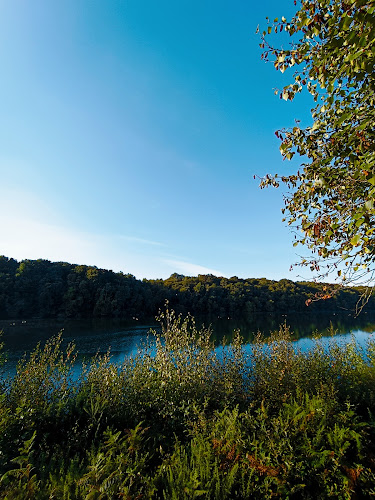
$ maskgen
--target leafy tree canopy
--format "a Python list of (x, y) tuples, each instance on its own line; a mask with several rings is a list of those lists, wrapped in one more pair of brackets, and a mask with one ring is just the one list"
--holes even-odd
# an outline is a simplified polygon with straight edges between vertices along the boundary
[[(290, 68), (295, 69), (292, 82), (279, 91), (280, 98), (291, 100), (306, 87), (316, 104), (312, 111), (313, 125), (302, 129), (298, 121), (293, 127), (275, 132), (281, 142), (280, 150), (284, 159), (291, 159), (296, 153), (304, 161), (296, 174), (282, 176), (266, 176), (261, 181), (261, 188), (270, 185), (278, 186), (281, 180), (289, 189), (285, 197), (284, 219), (295, 229), (295, 244), (305, 244), (312, 252), (312, 257), (301, 260), (302, 265), (308, 266), (321, 277), (333, 272), (337, 280), (347, 282), (355, 280), (372, 280), (374, 276), (375, 248), (375, 81), (375, 0), (304, 0), (299, 3), (297, 12), (290, 21), (283, 18), (268, 22), (268, 29), (262, 33), (263, 58), (273, 63), (276, 69), (282, 72)], [(277, 37), (288, 36), (288, 48), (274, 48), (270, 40), (278, 33)]]

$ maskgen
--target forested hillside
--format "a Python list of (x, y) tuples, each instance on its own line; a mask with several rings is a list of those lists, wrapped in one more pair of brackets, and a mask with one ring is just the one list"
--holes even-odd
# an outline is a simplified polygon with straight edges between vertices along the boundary
[[(323, 285), (305, 282), (296, 283), (288, 280), (272, 281), (264, 278), (256, 279), (223, 278), (210, 275), (200, 275), (196, 277), (190, 277), (174, 274), (165, 280), (139, 280), (130, 274), (117, 273), (90, 266), (78, 265), (61, 262), (54, 263), (47, 260), (26, 260), (19, 262), (11, 258), (0, 256), (0, 319), (19, 318), (72, 318), (109, 317), (146, 319), (154, 317), (167, 300), (176, 311), (185, 314), (189, 312), (196, 316), (209, 318), (226, 317), (240, 319), (259, 312), (269, 312), (282, 313), (293, 312), (326, 311), (337, 312), (342, 309), (353, 309), (360, 295), (361, 290), (357, 288), (345, 288), (328, 300), (313, 301), (307, 308), (306, 302), (317, 294), (324, 294)], [(367, 307), (372, 309), (374, 302), (372, 298)]]

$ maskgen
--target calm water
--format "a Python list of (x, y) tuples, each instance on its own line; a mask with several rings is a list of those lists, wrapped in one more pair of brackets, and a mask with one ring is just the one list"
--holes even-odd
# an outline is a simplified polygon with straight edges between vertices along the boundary
[[(127, 356), (134, 354), (146, 339), (151, 328), (159, 330), (158, 324), (139, 325), (135, 322), (131, 323), (118, 320), (86, 320), (58, 322), (51, 320), (18, 320), (14, 321), (0, 321), (0, 328), (3, 332), (2, 339), (7, 356), (6, 371), (13, 375), (18, 360), (25, 354), (33, 350), (39, 341), (43, 343), (52, 336), (63, 330), (64, 343), (74, 342), (79, 352), (79, 360), (91, 358), (97, 353), (104, 354), (110, 349), (113, 362), (120, 362)], [(277, 330), (280, 324), (285, 323), (290, 326), (294, 339), (302, 349), (308, 349), (312, 342), (311, 338), (314, 333), (319, 332), (326, 336), (330, 335), (332, 328), (336, 331), (340, 342), (348, 342), (353, 334), (359, 343), (365, 343), (368, 338), (375, 330), (375, 314), (365, 313), (356, 318), (349, 314), (310, 317), (305, 314), (284, 316), (266, 315), (257, 315), (240, 322), (225, 320), (216, 321), (212, 325), (214, 341), (219, 344), (224, 336), (230, 340), (233, 331), (239, 328), (246, 342), (250, 344), (256, 333), (260, 331), (267, 335), (271, 331)]]

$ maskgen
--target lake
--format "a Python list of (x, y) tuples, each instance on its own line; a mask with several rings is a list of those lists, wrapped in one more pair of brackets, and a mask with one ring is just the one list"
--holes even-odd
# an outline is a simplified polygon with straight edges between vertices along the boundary
[[(135, 321), (131, 322), (118, 320), (68, 320), (64, 321), (48, 320), (1, 320), (0, 328), (3, 332), (2, 339), (7, 356), (6, 373), (14, 374), (18, 360), (25, 354), (34, 349), (39, 341), (43, 344), (47, 339), (63, 330), (64, 344), (74, 342), (79, 353), (78, 360), (92, 358), (96, 353), (105, 354), (110, 349), (113, 362), (121, 363), (125, 356), (134, 355), (147, 337), (152, 327), (160, 332), (160, 327), (156, 322), (140, 325)], [(277, 330), (280, 324), (286, 323), (294, 334), (293, 338), (302, 349), (308, 349), (311, 344), (311, 338), (316, 332), (320, 332), (324, 337), (329, 335), (332, 328), (337, 331), (338, 339), (343, 342), (348, 342), (353, 334), (359, 343), (364, 343), (369, 336), (375, 331), (375, 313), (363, 313), (357, 318), (348, 313), (333, 315), (294, 314), (278, 316), (270, 314), (258, 314), (239, 321), (227, 320), (217, 320), (212, 322), (213, 336), (215, 343), (219, 344), (224, 336), (230, 340), (232, 334), (235, 329), (239, 329), (246, 342), (250, 345), (256, 333), (260, 331), (266, 335), (271, 331)]]

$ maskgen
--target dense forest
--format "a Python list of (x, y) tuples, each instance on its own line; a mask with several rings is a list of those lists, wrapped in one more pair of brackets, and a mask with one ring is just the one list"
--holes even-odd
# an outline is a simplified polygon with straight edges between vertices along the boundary
[[(0, 256), (0, 319), (21, 318), (94, 318), (111, 317), (128, 319), (137, 318), (143, 320), (154, 318), (167, 299), (172, 308), (179, 313), (185, 314), (189, 312), (198, 318), (222, 318), (243, 319), (260, 312), (276, 313), (305, 312), (338, 312), (342, 310), (353, 310), (363, 290), (359, 288), (343, 288), (330, 298), (325, 285), (309, 282), (295, 282), (288, 280), (272, 281), (264, 278), (256, 279), (224, 278), (211, 275), (199, 275), (193, 278), (173, 273), (167, 280), (139, 280), (130, 274), (117, 273), (91, 266), (69, 264), (64, 262), (51, 262), (47, 260), (24, 260), (20, 262), (14, 259)], [(375, 303), (372, 297), (366, 308), (372, 309)], [(313, 300), (317, 296), (324, 296), (326, 300)]]

